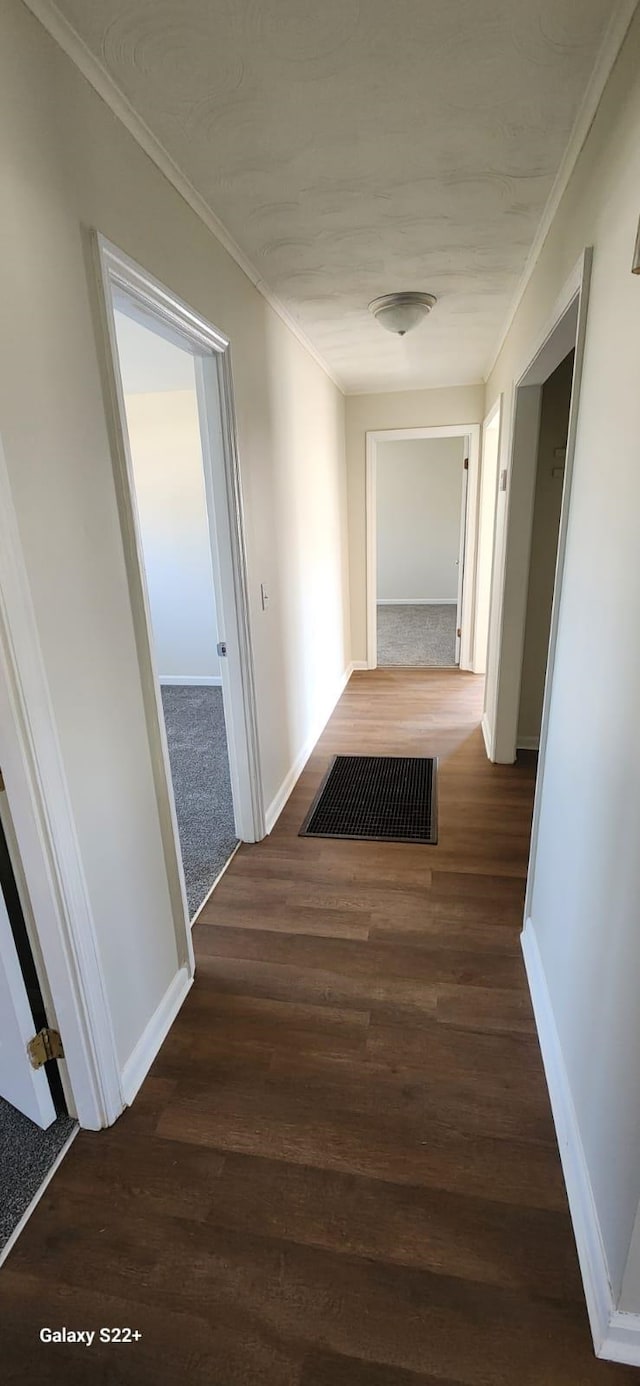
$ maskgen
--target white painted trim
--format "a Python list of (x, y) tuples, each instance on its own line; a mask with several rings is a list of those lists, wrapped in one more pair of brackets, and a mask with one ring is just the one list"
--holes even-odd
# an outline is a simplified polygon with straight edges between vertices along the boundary
[(220, 663), (236, 833), (242, 841), (259, 841), (266, 833), (248, 580), (243, 495), (237, 436), (230, 349), (226, 348), (220, 355), (196, 358), (195, 369), (200, 420), (204, 475), (219, 636), (227, 644), (227, 654)]
[(0, 1251), (0, 1268), (7, 1259), (22, 1232), (26, 1226), (30, 1218), (68, 1152), (79, 1132), (80, 1127), (76, 1125), (59, 1151), (53, 1163), (45, 1175), (39, 1188), (8, 1239)]
[(376, 498), (376, 436), (371, 432), (367, 432), (365, 436), (366, 463), (365, 482), (365, 515), (366, 537), (365, 570), (366, 605), (366, 638), (367, 668), (374, 670), (377, 666), (377, 521)]
[(82, 1126), (94, 1130), (113, 1123), (123, 1108), (118, 1059), (105, 980), (32, 601), (4, 452), (0, 439), (0, 752), (9, 808), (31, 904), (41, 957), (65, 1050), (65, 1062), (77, 1117)]
[(492, 731), (489, 722), (486, 710), (481, 718), (481, 729), (488, 759), (493, 762), (493, 740)]
[(516, 746), (516, 750), (533, 750), (537, 751), (539, 748), (540, 740), (539, 736), (518, 736)]
[(288, 772), (266, 811), (267, 832), (271, 833), (291, 794), (313, 750), (347, 685), (355, 668), (368, 668), (368, 665), (361, 663), (357, 665), (350, 663), (341, 678), (336, 691), (326, 711), (301, 748)]
[(122, 1070), (122, 1085), (123, 1097), (126, 1105), (131, 1105), (162, 1045), (193, 983), (193, 975), (184, 965), (173, 979), (155, 1010)]
[[(463, 609), (469, 615), (469, 582), (465, 583), (465, 570), (468, 545), (473, 525), (468, 525), (471, 507), (469, 479), (470, 475), (469, 441), (465, 439), (465, 456), (463, 462), (458, 539), (458, 557), (457, 562), (458, 574), (455, 622), (454, 665), (458, 667), (471, 668), (472, 660), (472, 631), (465, 628), (466, 654), (466, 664), (463, 659), (462, 649), (463, 643)], [(476, 470), (476, 485), (479, 466), (479, 455)], [(473, 576), (475, 578), (475, 563)]]
[(192, 675), (159, 675), (159, 681), (161, 686), (222, 686), (222, 676)]
[(484, 374), (484, 380), (488, 380), (493, 371), (536, 265), (560, 203), (568, 185), (596, 114), (606, 85), (638, 5), (638, 0), (619, 0), (613, 13), (581, 104), (566, 148), (552, 187), (526, 261), (525, 266), (496, 345)]
[(353, 661), (350, 666), (350, 668), (353, 672), (360, 671), (364, 671), (368, 670), (369, 666), (367, 660), (361, 661)]
[(615, 1308), (610, 1313), (605, 1334), (597, 1355), (604, 1359), (640, 1368), (640, 1315), (619, 1310)]
[(342, 393), (344, 389), (339, 380), (290, 311), (268, 285), (255, 265), (239, 246), (227, 229), (134, 108), (110, 75), (51, 0), (23, 0), (27, 7), (82, 74), (160, 171), (223, 247), (282, 321)]
[(640, 1315), (622, 1313), (616, 1309), (591, 1181), (542, 961), (532, 921), (528, 917), (521, 937), (522, 948), (559, 1149), (596, 1356), (633, 1365), (640, 1365)]
[[(473, 671), (485, 677), (489, 664), (489, 649), (491, 618), (491, 597), (494, 575), (496, 522), (504, 412), (504, 395), (500, 392), (483, 420), (481, 432), (481, 456), (477, 495), (476, 547), (475, 561), (473, 625)], [(486, 444), (488, 430), (492, 427), (497, 415), (498, 421), (496, 448), (496, 474), (491, 541), (491, 559), (489, 577), (489, 606), (487, 618), (486, 646), (483, 659), (479, 661), (478, 654), (478, 588), (480, 576), (480, 538), (482, 498), (484, 484)], [(478, 669), (479, 662), (484, 666)]]
[(387, 599), (377, 598), (377, 606), (410, 605), (450, 605), (457, 606), (457, 597), (444, 597), (426, 598), (405, 597), (401, 598)]
[(468, 439), (469, 465), (466, 475), (467, 490), (465, 532), (461, 539), (461, 553), (464, 548), (464, 563), (461, 578), (461, 609), (458, 624), (462, 629), (460, 656), (460, 668), (466, 670), (472, 669), (472, 650), (473, 640), (472, 617), (474, 602), (479, 460), (481, 426), (477, 422), (447, 425), (367, 431), (365, 435), (365, 485), (366, 569), (367, 659), (366, 668), (373, 669), (377, 667), (377, 580), (376, 570), (377, 532), (376, 497), (377, 445), (384, 442), (458, 437)]
[(307, 738), (276, 794), (266, 810), (266, 818), (267, 832), (271, 833), (291, 794), (303, 770), (318, 738), (315, 734)]
[(483, 432), (492, 426), (496, 415), (502, 416), (503, 394), (499, 393), (483, 419), (482, 426)]
[(220, 881), (230, 866), (232, 861), (242, 844), (241, 842), (237, 842), (229, 857), (216, 877), (206, 895), (191, 920), (191, 929), (196, 924), (203, 909), (210, 899)]
[(480, 424), (475, 423), (468, 423), (448, 425), (424, 426), (378, 430), (373, 430), (370, 435), (378, 442), (387, 442), (449, 437), (461, 437), (469, 434), (473, 428), (479, 430)]

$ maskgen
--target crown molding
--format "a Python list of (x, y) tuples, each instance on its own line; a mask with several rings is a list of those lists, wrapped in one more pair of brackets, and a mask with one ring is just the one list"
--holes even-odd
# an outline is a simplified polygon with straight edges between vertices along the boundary
[(344, 395), (344, 387), (282, 301), (271, 290), (254, 264), (238, 245), (227, 229), (134, 108), (107, 71), (51, 0), (22, 0), (25, 6), (66, 54), (165, 177), (223, 247), (282, 321), (340, 391)]
[(561, 201), (588, 135), (607, 83), (640, 0), (619, 0), (609, 24), (571, 133), (570, 138), (554, 181), (520, 280), (506, 317), (501, 333), (485, 374), (485, 383), (493, 371), (526, 289)]
[(343, 392), (346, 398), (363, 398), (369, 396), (408, 394), (432, 393), (455, 390), (484, 389), (486, 381), (482, 376), (476, 379), (465, 381), (453, 381), (447, 384), (404, 385), (400, 386), (394, 385), (387, 387), (379, 386), (374, 389), (363, 390), (346, 388)]
[[(285, 305), (270, 288), (256, 267), (124, 95), (110, 75), (51, 0), (22, 0), (25, 6), (66, 54), (165, 177), (223, 247), (265, 300), (343, 395), (377, 392), (349, 391), (338, 378)], [(541, 219), (520, 280), (483, 379), (486, 383), (492, 373), (590, 129), (607, 82), (640, 0), (619, 0), (609, 25)], [(408, 388), (400, 385), (383, 393), (400, 393)]]

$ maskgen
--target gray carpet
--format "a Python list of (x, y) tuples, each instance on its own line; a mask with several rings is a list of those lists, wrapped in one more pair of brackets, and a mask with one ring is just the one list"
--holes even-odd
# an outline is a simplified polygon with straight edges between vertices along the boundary
[(0, 1097), (0, 1249), (5, 1245), (39, 1188), (76, 1123), (68, 1116), (59, 1117), (45, 1132)]
[(455, 662), (456, 618), (457, 609), (455, 604), (429, 605), (377, 605), (377, 664), (384, 666), (397, 665), (439, 667), (453, 666)]
[(226, 734), (221, 688), (206, 686), (165, 686), (161, 688), (182, 856), (190, 915), (195, 914), (236, 845)]

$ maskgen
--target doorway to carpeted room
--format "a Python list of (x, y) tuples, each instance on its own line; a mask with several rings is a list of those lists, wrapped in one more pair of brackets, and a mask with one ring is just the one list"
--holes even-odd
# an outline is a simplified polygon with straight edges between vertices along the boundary
[(182, 858), (190, 917), (194, 916), (237, 846), (222, 693), (221, 686), (165, 686), (161, 690)]

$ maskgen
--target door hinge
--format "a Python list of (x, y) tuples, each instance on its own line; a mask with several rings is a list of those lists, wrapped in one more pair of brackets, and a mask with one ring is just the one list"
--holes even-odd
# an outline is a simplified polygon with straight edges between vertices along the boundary
[(460, 638), (462, 634), (462, 631), (460, 627), (458, 627), (456, 633), (457, 637)]
[(469, 466), (469, 459), (467, 456), (464, 460), (464, 470), (468, 470)]
[(217, 653), (219, 657), (227, 657), (227, 645), (225, 641), (222, 641), (217, 644)]
[(60, 1035), (57, 1030), (43, 1028), (28, 1042), (27, 1047), (28, 1056), (32, 1067), (38, 1069), (50, 1060), (64, 1058), (64, 1052)]

